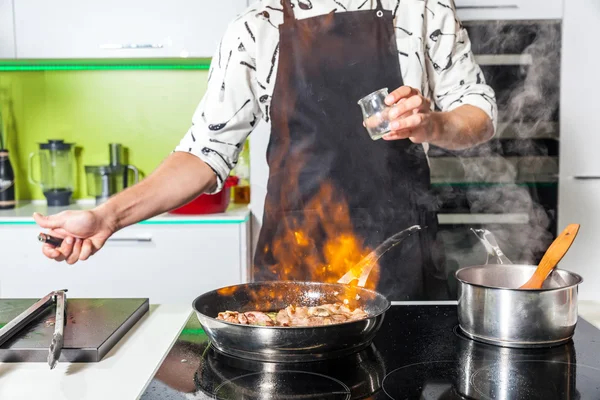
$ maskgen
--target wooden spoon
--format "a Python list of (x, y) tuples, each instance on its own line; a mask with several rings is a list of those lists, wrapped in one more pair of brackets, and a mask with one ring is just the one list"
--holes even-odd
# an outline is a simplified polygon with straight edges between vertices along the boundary
[(579, 230), (580, 226), (579, 224), (571, 224), (557, 237), (546, 252), (531, 279), (519, 288), (524, 289), (541, 289), (545, 280), (564, 256), (571, 246)]

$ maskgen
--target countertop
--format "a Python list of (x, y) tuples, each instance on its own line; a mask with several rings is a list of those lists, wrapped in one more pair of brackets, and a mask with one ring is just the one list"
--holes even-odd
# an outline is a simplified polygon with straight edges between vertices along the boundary
[[(149, 314), (143, 317), (136, 325), (111, 351), (100, 363), (76, 364), (59, 363), (55, 370), (50, 370), (46, 363), (30, 363), (16, 364), (0, 363), (0, 398), (15, 400), (25, 399), (66, 400), (122, 399), (126, 400), (139, 398), (143, 393), (185, 325), (192, 312), (191, 305), (151, 305)], [(600, 302), (580, 301), (579, 306), (580, 316), (600, 329)], [(455, 302), (443, 302), (443, 304), (455, 304)], [(417, 304), (408, 302), (399, 304)]]
[[(52, 215), (67, 210), (88, 210), (95, 207), (94, 201), (80, 201), (67, 207), (48, 207), (44, 201), (24, 201), (18, 203), (14, 209), (8, 210), (0, 210), (0, 225), (26, 225), (35, 224), (32, 216), (35, 211), (44, 215)], [(242, 206), (232, 205), (225, 213), (198, 215), (178, 215), (166, 213), (142, 222), (140, 224), (153, 224), (157, 225), (164, 224), (212, 224), (235, 223), (244, 223), (249, 220), (250, 210), (248, 206)]]
[(60, 363), (51, 371), (46, 363), (0, 363), (0, 399), (88, 400), (101, 399), (129, 400), (138, 398), (146, 387), (190, 316), (192, 310), (190, 305), (151, 305), (150, 310), (99, 363), (79, 364)]

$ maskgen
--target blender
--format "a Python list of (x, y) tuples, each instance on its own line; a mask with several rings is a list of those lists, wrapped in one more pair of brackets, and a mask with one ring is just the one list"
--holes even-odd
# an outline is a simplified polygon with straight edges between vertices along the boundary
[(87, 181), (88, 195), (96, 198), (96, 204), (102, 204), (113, 195), (121, 191), (129, 186), (130, 176), (129, 172), (133, 170), (134, 176), (134, 184), (138, 182), (139, 178), (139, 173), (137, 168), (132, 165), (123, 164), (124, 154), (124, 150), (121, 144), (114, 144), (109, 144), (109, 150), (110, 160), (108, 165), (92, 166), (85, 166)]
[[(70, 204), (74, 186), (74, 168), (75, 164), (73, 148), (75, 144), (69, 143), (65, 143), (64, 140), (48, 140), (48, 143), (40, 143), (38, 152), (32, 152), (29, 157), (29, 181), (34, 184), (40, 186), (47, 201), (48, 206), (67, 206)], [(35, 156), (39, 156), (40, 176), (39, 182), (33, 177), (34, 161)]]

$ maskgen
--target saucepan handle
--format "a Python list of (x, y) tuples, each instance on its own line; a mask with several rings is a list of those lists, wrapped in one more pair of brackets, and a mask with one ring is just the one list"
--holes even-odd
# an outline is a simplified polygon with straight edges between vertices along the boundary
[(496, 264), (513, 264), (506, 256), (500, 248), (493, 234), (489, 230), (483, 229), (475, 229), (471, 228), (471, 230), (477, 237), (481, 241), (485, 248), (487, 253), (486, 265), (489, 264), (490, 257), (496, 258)]

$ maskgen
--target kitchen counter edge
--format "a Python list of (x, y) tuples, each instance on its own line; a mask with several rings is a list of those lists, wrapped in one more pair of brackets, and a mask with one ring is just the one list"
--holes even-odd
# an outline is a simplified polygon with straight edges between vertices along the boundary
[[(242, 205), (231, 205), (225, 213), (196, 215), (182, 215), (166, 213), (139, 223), (143, 225), (182, 225), (205, 224), (242, 224), (248, 222), (250, 218), (250, 210), (248, 206)], [(49, 207), (42, 203), (28, 201), (19, 203), (16, 208), (7, 210), (0, 210), (0, 227), (4, 226), (25, 225), (35, 225), (32, 215), (36, 212), (46, 215), (52, 215), (67, 210), (88, 210), (94, 208), (95, 204), (87, 202), (78, 202), (66, 207)]]

